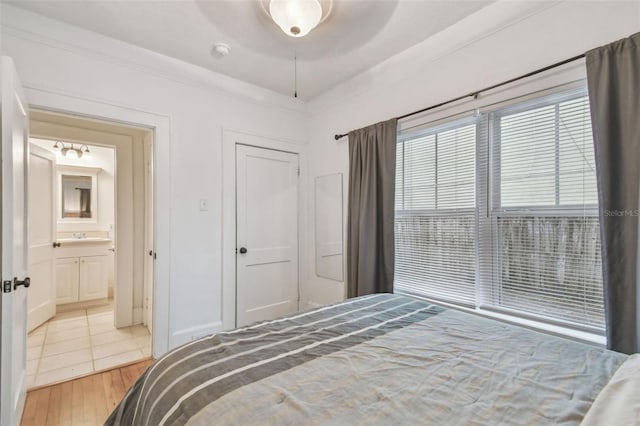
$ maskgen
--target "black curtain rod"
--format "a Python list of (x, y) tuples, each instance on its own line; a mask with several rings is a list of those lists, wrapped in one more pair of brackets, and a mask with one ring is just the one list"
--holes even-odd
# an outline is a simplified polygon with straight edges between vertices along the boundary
[[(476, 98), (480, 93), (494, 89), (535, 75), (563, 65), (584, 58), (586, 54), (581, 54), (547, 66), (497, 84), (492, 85), (456, 98), (443, 102), (409, 113), (396, 117), (397, 120), (403, 119), (408, 117), (428, 111), (471, 97)], [(348, 135), (348, 133), (343, 134), (336, 134), (334, 137), (336, 141)]]

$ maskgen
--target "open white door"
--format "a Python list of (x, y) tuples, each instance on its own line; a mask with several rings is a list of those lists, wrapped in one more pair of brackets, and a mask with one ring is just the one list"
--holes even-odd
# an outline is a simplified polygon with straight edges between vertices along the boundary
[(27, 104), (12, 60), (7, 57), (1, 57), (0, 79), (2, 158), (1, 166), (2, 186), (2, 239), (1, 246), (3, 291), (2, 296), (0, 362), (0, 424), (13, 426), (20, 424), (26, 393), (26, 338), (27, 316), (27, 287), (30, 281), (27, 277), (28, 257), (27, 211), (28, 127)]
[(143, 141), (144, 153), (143, 158), (145, 170), (144, 180), (145, 202), (144, 214), (145, 228), (145, 250), (146, 254), (144, 264), (144, 289), (143, 312), (143, 322), (152, 334), (153, 291), (154, 275), (154, 212), (153, 207), (154, 203), (153, 198), (153, 149), (152, 145), (153, 133), (149, 131), (145, 136)]
[(237, 247), (237, 270), (236, 281), (237, 304), (236, 314), (238, 327), (257, 321), (270, 319), (298, 311), (298, 154), (241, 145), (237, 145), (236, 185)]
[(54, 211), (55, 199), (56, 158), (53, 153), (30, 143), (29, 148), (29, 217), (28, 221), (29, 235), (29, 273), (31, 280), (31, 287), (28, 293), (27, 331), (31, 331), (54, 316), (56, 312), (56, 295), (55, 278), (54, 245), (56, 234), (56, 216)]

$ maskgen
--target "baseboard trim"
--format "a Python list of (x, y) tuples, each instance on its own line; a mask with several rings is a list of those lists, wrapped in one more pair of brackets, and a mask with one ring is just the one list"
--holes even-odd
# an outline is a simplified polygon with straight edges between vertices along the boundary
[(83, 309), (89, 309), (89, 308), (105, 306), (110, 304), (114, 301), (112, 299), (105, 298), (101, 299), (96, 299), (85, 301), (76, 302), (64, 304), (60, 304), (56, 305), (56, 314), (61, 313)]
[(300, 310), (308, 310), (318, 308), (324, 305), (311, 301), (305, 301), (303, 305)]
[(191, 327), (176, 331), (171, 334), (171, 338), (170, 347), (175, 347), (199, 338), (222, 331), (223, 328), (222, 321), (217, 321), (198, 326)]
[(140, 324), (144, 323), (143, 322), (143, 308), (141, 307), (137, 307), (133, 309), (133, 317), (132, 315), (133, 321), (133, 325)]

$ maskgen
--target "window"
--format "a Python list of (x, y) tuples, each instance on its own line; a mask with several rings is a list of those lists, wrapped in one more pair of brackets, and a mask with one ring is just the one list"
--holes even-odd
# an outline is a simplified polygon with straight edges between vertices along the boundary
[(395, 235), (396, 245), (395, 288), (440, 299), (472, 305), (475, 299), (476, 237), (475, 198), (475, 158), (476, 124), (467, 122), (449, 124), (446, 128), (436, 128), (399, 142), (397, 146), (396, 203)]
[(582, 93), (570, 93), (563, 96), (543, 99), (539, 103), (518, 105), (489, 114), (490, 140), (492, 151), (492, 193), (489, 219), (482, 220), (484, 226), (490, 227), (494, 248), (482, 266), (492, 268), (492, 279), (486, 280), (483, 302), (489, 306), (504, 308), (588, 327), (602, 328), (604, 323), (602, 277), (594, 152), (588, 98)]
[(443, 128), (428, 129), (412, 135), (401, 135), (398, 144), (396, 203), (396, 271), (395, 288), (400, 291), (481, 309), (488, 309), (601, 333), (604, 327), (601, 261), (595, 166), (588, 97), (582, 89), (517, 103), (481, 115), (473, 122), (454, 122)]

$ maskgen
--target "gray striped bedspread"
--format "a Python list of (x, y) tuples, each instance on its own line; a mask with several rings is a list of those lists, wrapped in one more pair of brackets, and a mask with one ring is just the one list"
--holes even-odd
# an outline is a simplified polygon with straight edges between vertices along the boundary
[(579, 424), (600, 391), (626, 359), (624, 355), (397, 295), (377, 294), (348, 300), (344, 302), (214, 335), (183, 345), (154, 362), (128, 392), (107, 421), (108, 425), (321, 424), (338, 425), (376, 424), (499, 425)]

